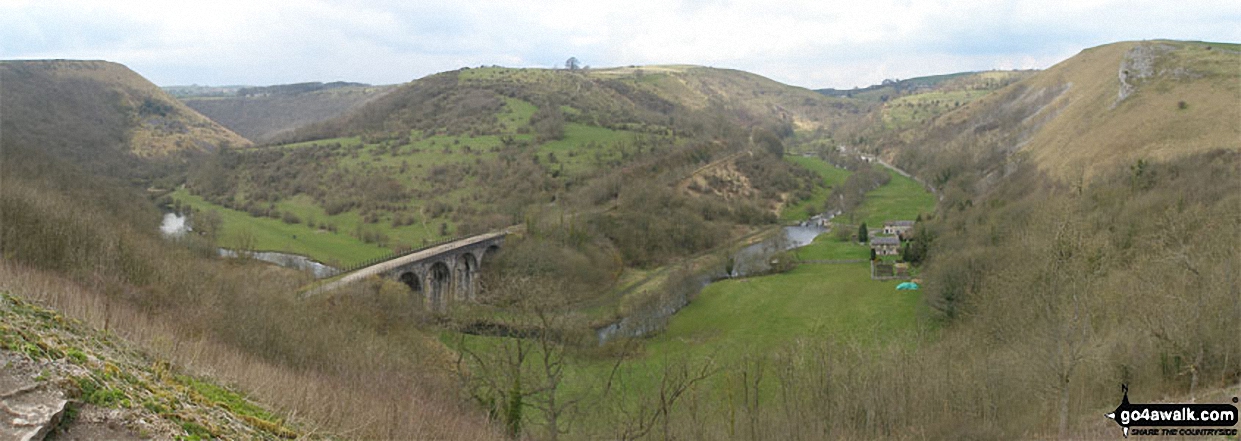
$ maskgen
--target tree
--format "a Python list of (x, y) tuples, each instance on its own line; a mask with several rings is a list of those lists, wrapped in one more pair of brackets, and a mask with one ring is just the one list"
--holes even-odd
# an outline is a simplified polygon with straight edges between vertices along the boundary
[(762, 147), (763, 150), (778, 158), (782, 157), (784, 153), (784, 147), (782, 142), (776, 134), (770, 130), (766, 129), (757, 129), (753, 132), (752, 141), (756, 146)]
[(858, 232), (858, 241), (864, 243), (869, 240), (867, 224), (864, 222), (860, 224)]
[(238, 231), (235, 236), (234, 246), (236, 246), (238, 255), (247, 258), (252, 257), (253, 251), (257, 245), (257, 237), (250, 228), (243, 228)]
[(575, 57), (571, 57), (565, 61), (565, 68), (571, 71), (575, 71), (579, 69), (579, 61)]
[(521, 439), (524, 422), (530, 419), (522, 413), (529, 408), (540, 412), (546, 433), (540, 439), (555, 440), (572, 425), (571, 412), (587, 395), (583, 392), (569, 394), (563, 389), (566, 368), (572, 361), (567, 352), (574, 346), (582, 345), (582, 334), (567, 331), (570, 317), (562, 308), (570, 292), (564, 284), (554, 279), (515, 275), (501, 276), (494, 285), (495, 289), (484, 294), (483, 301), (495, 305), (505, 305), (507, 312), (497, 314), (489, 322), (499, 335), (508, 337), (496, 343), (474, 347), (463, 332), (456, 346), (458, 354), (456, 374), (473, 399), (501, 418), (510, 436)]
[(559, 109), (560, 106), (552, 103), (546, 103), (541, 105), (537, 111), (531, 116), (529, 121), (535, 132), (538, 142), (545, 142), (553, 140), (558, 140), (564, 138), (564, 126), (565, 122), (563, 113)]
[(193, 219), (193, 228), (213, 243), (218, 239), (222, 225), (222, 219), (219, 213), (214, 210), (199, 211)]

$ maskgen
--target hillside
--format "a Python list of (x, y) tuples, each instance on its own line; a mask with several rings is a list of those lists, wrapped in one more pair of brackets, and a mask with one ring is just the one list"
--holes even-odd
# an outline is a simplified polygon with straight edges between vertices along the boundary
[(833, 98), (824, 99), (813, 91), (780, 83), (761, 76), (743, 71), (695, 66), (676, 65), (672, 66), (641, 66), (591, 70), (589, 77), (622, 81), (636, 88), (648, 90), (670, 102), (695, 110), (722, 106), (734, 112), (742, 119), (771, 119), (789, 124), (796, 130), (811, 130), (830, 126), (839, 119), (853, 115), (865, 110), (866, 106), (853, 101)]
[[(1143, 160), (1166, 160), (1214, 149), (1239, 149), (1241, 110), (1241, 87), (1236, 80), (1236, 66), (1241, 63), (1240, 47), (1230, 44), (1166, 41), (1122, 42), (1088, 49), (1048, 69), (943, 115), (927, 129), (878, 141), (879, 146), (897, 154), (906, 165), (916, 168), (950, 156), (969, 155), (977, 160), (990, 161), (989, 171), (996, 171), (1001, 159), (1017, 151), (1057, 178), (1066, 181), (1092, 177), (1096, 171)], [(945, 165), (932, 165), (924, 176), (955, 174)]]
[(268, 142), (294, 129), (342, 115), (390, 91), (393, 86), (373, 86), (356, 83), (304, 83), (304, 84), (257, 87), (241, 87), (195, 91), (184, 88), (177, 88), (182, 94), (177, 96), (189, 107), (256, 143)]
[(33, 146), (81, 164), (122, 162), (122, 156), (151, 159), (159, 159), (186, 152), (210, 152), (225, 146), (248, 146), (249, 142), (184, 105), (139, 75), (119, 64), (102, 61), (45, 60), (41, 61), (0, 61), (0, 80), (4, 88), (4, 100), (0, 102), (5, 145), (14, 144)]
[[(199, 439), (214, 438), (279, 439), (305, 436), (270, 411), (253, 403), (237, 392), (178, 370), (165, 361), (155, 358), (117, 337), (91, 329), (83, 323), (0, 291), (0, 361), (5, 367), (0, 374), (0, 405), (15, 418), (5, 418), (0, 424), (0, 436), (22, 439), (31, 433), (43, 433), (57, 439), (131, 439), (158, 438)], [(35, 406), (49, 406), (53, 413), (34, 412)]]
[(850, 98), (873, 102), (885, 102), (905, 96), (937, 91), (948, 92), (974, 90), (995, 90), (1014, 81), (1031, 75), (1035, 71), (986, 71), (984, 72), (965, 72), (912, 78), (901, 80), (886, 80), (880, 84), (869, 86), (864, 88), (844, 89), (819, 89), (814, 91), (828, 96)]
[[(70, 437), (272, 438), (333, 434), (368, 439), (959, 439), (1102, 438), (1119, 432), (1102, 414), (1115, 408), (1119, 384), (1132, 386), (1134, 401), (1227, 399), (1241, 377), (1241, 285), (1238, 281), (1241, 195), (1236, 45), (1161, 41), (1120, 43), (1089, 49), (1045, 71), (966, 73), (881, 85), (859, 97), (831, 97), (738, 71), (678, 65), (572, 70), (481, 68), (439, 73), (398, 87), (332, 117), (278, 133), (262, 146), (190, 149), (187, 169), (156, 170), (166, 191), (101, 176), (93, 158), (107, 152), (138, 162), (181, 154), (139, 155), (130, 150), (144, 119), (183, 113), (152, 94), (131, 110), (125, 80), (82, 80), (6, 67), (39, 81), (37, 93), (69, 96), (45, 109), (25, 109), (21, 137), (5, 137), (0, 155), (0, 383), (22, 396), (76, 397), (77, 418), (58, 429)], [(474, 285), (468, 263), (449, 270), (449, 286), (469, 280), (477, 296), (432, 309), (422, 285), (374, 278), (306, 299), (297, 295), (313, 276), (246, 258), (220, 259), (219, 247), (294, 252), (340, 267), (431, 242), (520, 224), (496, 253), (488, 249)], [(920, 285), (909, 291), (882, 277), (864, 237), (892, 219), (916, 219), (897, 257)], [(804, 248), (784, 251), (781, 224), (839, 208), (830, 230), (789, 229), (818, 235)], [(313, 83), (237, 90), (241, 99), (280, 97), (350, 89)], [(194, 232), (174, 239), (158, 235), (159, 205), (188, 215)], [(772, 269), (764, 275), (744, 269), (746, 249), (769, 248), (751, 259)], [(912, 173), (874, 164), (872, 154)]]
[[(657, 127), (691, 130), (707, 121), (693, 121), (695, 114), (709, 110), (720, 113), (743, 125), (782, 124), (799, 129), (815, 128), (832, 122), (831, 118), (858, 113), (862, 108), (850, 101), (822, 96), (806, 89), (784, 85), (763, 77), (740, 71), (692, 66), (644, 66), (573, 71), (539, 69), (479, 68), (440, 73), (401, 86), (392, 93), (352, 114), (293, 135), (287, 140), (306, 140), (404, 128), (425, 130), (436, 123), (455, 122), (440, 129), (452, 133), (496, 134), (515, 127), (511, 124), (501, 125), (490, 117), (503, 107), (512, 107), (511, 99), (518, 99), (537, 106), (547, 102), (559, 106), (567, 121), (616, 129), (648, 130)], [(463, 115), (472, 115), (486, 119), (468, 121), (468, 126), (459, 126)], [(432, 111), (446, 113), (428, 119)]]
[[(201, 211), (216, 211), (225, 219), (221, 244), (300, 253), (347, 265), (403, 248), (522, 223), (545, 207), (600, 213), (614, 207), (623, 193), (660, 195), (701, 165), (743, 151), (761, 151), (740, 162), (750, 189), (740, 198), (711, 197), (680, 203), (681, 194), (669, 195), (677, 209), (705, 212), (710, 224), (681, 237), (683, 247), (667, 247), (656, 260), (633, 248), (623, 253), (633, 262), (648, 263), (697, 250), (735, 230), (773, 221), (783, 203), (796, 203), (813, 195), (817, 184), (813, 174), (781, 159), (783, 141), (798, 127), (821, 126), (855, 110), (844, 100), (829, 98), (742, 72), (683, 66), (577, 71), (534, 69), (479, 68), (440, 73), (402, 85), (342, 116), (289, 132), (279, 144), (229, 151), (198, 165), (184, 188), (170, 195), (175, 203)], [(584, 218), (612, 238), (637, 232), (611, 215)]]

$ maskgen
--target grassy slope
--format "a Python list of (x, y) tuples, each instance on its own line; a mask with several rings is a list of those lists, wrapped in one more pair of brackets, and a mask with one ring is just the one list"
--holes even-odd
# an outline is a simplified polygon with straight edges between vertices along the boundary
[(811, 197), (796, 204), (785, 208), (780, 214), (780, 220), (785, 222), (806, 219), (811, 211), (815, 213), (821, 212), (826, 199), (833, 187), (845, 181), (851, 173), (847, 170), (835, 167), (817, 158), (797, 156), (788, 156), (786, 159), (819, 174), (822, 178), (821, 184), (814, 189)]
[[(203, 379), (177, 373), (164, 361), (155, 360), (109, 333), (100, 333), (73, 319), (67, 319), (58, 313), (26, 302), (5, 292), (0, 292), (0, 351), (12, 351), (41, 364), (39, 377), (44, 381), (77, 388), (81, 399), (70, 404), (67, 413), (73, 415), (86, 405), (117, 409), (130, 415), (110, 416), (106, 423), (110, 426), (139, 426), (159, 433), (139, 433), (145, 437), (175, 437), (183, 439), (237, 438), (260, 439), (292, 438), (300, 436), (274, 413), (251, 402), (242, 395)], [(75, 424), (70, 417), (61, 427), (73, 432)]]
[(829, 234), (823, 234), (818, 237), (810, 244), (795, 250), (796, 258), (803, 260), (842, 260), (869, 259), (869, 247), (855, 242), (841, 242)]
[[(237, 246), (237, 233), (245, 229), (255, 234), (258, 249), (302, 254), (324, 262), (336, 261), (345, 265), (384, 255), (397, 245), (417, 246), (445, 238), (439, 234), (441, 223), (448, 225), (449, 237), (457, 233), (455, 223), (446, 217), (429, 218), (417, 214), (414, 225), (391, 227), (391, 216), (385, 216), (376, 224), (365, 224), (356, 210), (330, 216), (308, 196), (300, 195), (277, 202), (277, 209), (294, 213), (304, 222), (290, 225), (276, 219), (258, 217), (212, 204), (183, 190), (178, 190), (173, 197), (199, 209), (214, 209), (222, 214), (225, 226), (220, 246)], [(349, 156), (338, 158), (337, 167), (358, 172), (364, 165), (373, 169), (388, 167), (384, 173), (406, 184), (407, 188), (426, 191), (431, 190), (425, 175), (435, 166), (452, 163), (464, 163), (495, 156), (490, 149), (501, 144), (499, 135), (463, 136), (437, 135), (424, 139), (417, 135), (412, 143), (399, 149), (397, 154), (379, 153), (379, 144), (365, 144), (357, 137), (327, 139), (263, 148), (294, 148), (315, 144), (364, 145), (356, 158)], [(543, 159), (553, 152), (567, 173), (587, 173), (598, 166), (594, 157), (596, 153), (605, 161), (621, 157), (615, 143), (629, 139), (633, 132), (568, 123), (565, 129), (565, 138), (542, 145), (538, 151)], [(473, 203), (465, 196), (474, 191), (480, 191), (483, 182), (467, 182), (465, 188), (435, 195), (434, 199), (457, 207)], [(521, 100), (509, 99), (507, 112), (501, 114), (501, 119), (524, 125), (535, 107)], [(391, 237), (389, 248), (366, 244), (352, 235), (359, 224)], [(332, 234), (305, 226), (307, 220), (335, 225), (338, 231)], [(417, 208), (432, 201), (415, 198), (410, 201)], [(513, 137), (518, 140), (531, 140), (533, 135), (519, 134)], [(409, 164), (404, 173), (396, 171), (403, 163)], [(594, 143), (598, 148), (582, 149), (586, 143)]]
[(373, 99), (390, 90), (392, 86), (351, 86), (302, 93), (247, 97), (234, 96), (212, 97), (187, 97), (182, 99), (186, 105), (241, 135), (256, 142), (264, 142), (281, 133), (308, 124), (336, 117)]
[[(6, 137), (14, 138), (39, 137), (49, 133), (58, 134), (52, 144), (63, 142), (82, 145), (70, 145), (65, 148), (86, 150), (97, 155), (92, 160), (100, 160), (99, 156), (116, 154), (101, 149), (116, 138), (110, 131), (122, 130), (123, 150), (141, 157), (158, 157), (177, 152), (211, 150), (221, 145), (246, 146), (248, 141), (187, 107), (141, 76), (123, 65), (103, 61), (33, 60), (29, 61), (0, 61), (0, 77), (5, 82), (4, 115)], [(59, 151), (62, 156), (73, 156)]]
[(881, 228), (884, 221), (893, 220), (914, 220), (920, 213), (932, 213), (935, 208), (936, 199), (934, 195), (927, 191), (917, 182), (884, 168), (891, 177), (890, 182), (868, 193), (863, 204), (856, 210), (858, 214), (865, 216), (863, 220), (869, 228)]
[[(553, 70), (490, 68), (466, 69), (458, 72), (459, 88), (492, 87), (496, 84), (524, 88), (533, 93), (572, 97), (569, 106), (560, 106), (570, 116), (578, 112), (577, 108), (610, 109), (623, 113), (634, 107), (634, 97), (618, 94), (591, 81), (621, 81), (634, 89), (638, 98), (643, 92), (689, 108), (703, 108), (718, 98), (760, 114), (793, 119), (800, 126), (811, 126), (848, 110), (845, 102), (744, 72), (688, 66), (653, 66), (644, 68), (592, 70), (577, 76)], [(494, 156), (490, 149), (500, 144), (500, 136), (434, 136), (424, 140), (415, 129), (409, 145), (393, 150), (369, 143), (354, 158), (351, 154), (337, 159), (337, 168), (356, 173), (366, 168), (396, 178), (410, 189), (423, 192), (408, 203), (415, 208), (407, 216), (436, 200), (455, 207), (474, 204), (470, 196), (487, 183), (463, 181), (464, 188), (448, 192), (432, 192), (426, 175), (435, 165), (470, 162)], [(636, 132), (600, 127), (585, 121), (565, 123), (565, 138), (538, 146), (539, 161), (551, 173), (572, 176), (588, 176), (594, 171), (623, 159), (617, 143), (629, 140)], [(310, 229), (277, 227), (267, 220), (230, 216), (225, 223), (250, 222), (245, 228), (267, 231), (260, 241), (264, 248), (307, 251), (317, 259), (348, 261), (367, 254), (360, 243), (351, 244), (341, 256), (332, 255), (328, 245), (295, 243), (292, 231)], [(457, 226), (447, 215), (431, 219), (415, 214), (415, 225), (391, 228), (392, 216), (383, 213), (378, 224), (371, 225), (392, 238), (392, 244), (418, 245), (424, 240), (439, 239), (440, 224), (447, 224), (450, 236)], [(496, 116), (501, 129), (519, 141), (532, 141), (533, 135), (521, 133), (538, 107), (526, 100), (500, 94), (503, 106)], [(303, 219), (334, 223), (343, 236), (355, 231), (359, 215), (347, 213), (329, 218), (308, 199), (297, 197), (277, 203), (279, 210), (293, 212)], [(287, 144), (287, 148), (316, 143), (363, 144), (360, 136)], [(787, 212), (789, 216), (805, 214), (805, 205), (820, 204), (827, 190), (821, 188), (812, 199)], [(255, 189), (240, 188), (237, 200), (245, 201), (244, 193)], [(840, 175), (826, 173), (827, 186)], [(462, 151), (467, 144), (472, 148), (470, 154)], [(226, 226), (226, 230), (237, 230), (241, 226)], [(405, 171), (395, 171), (406, 163)], [(341, 236), (331, 240), (351, 240)], [(486, 207), (470, 206), (483, 211)]]
[[(538, 153), (544, 157), (553, 153), (559, 163), (563, 164), (564, 171), (571, 174), (580, 174), (587, 173), (597, 168), (601, 161), (608, 161), (620, 158), (620, 151), (612, 148), (612, 143), (624, 140), (633, 135), (633, 132), (605, 128), (574, 123), (567, 123), (565, 127), (565, 135), (563, 139), (545, 143), (539, 147)], [(593, 143), (594, 148), (586, 148), (586, 143)]]
[(339, 234), (311, 229), (304, 224), (287, 224), (277, 219), (252, 217), (243, 212), (232, 210), (209, 203), (183, 189), (179, 189), (172, 194), (174, 198), (199, 210), (213, 210), (220, 214), (222, 221), (222, 231), (218, 245), (228, 248), (240, 247), (239, 239), (243, 232), (251, 233), (255, 241), (253, 246), (254, 250), (277, 251), (304, 255), (323, 262), (335, 262), (345, 266), (387, 254), (391, 250), (373, 245), (366, 244), (347, 234), (342, 221)]
[(886, 128), (895, 129), (902, 129), (921, 124), (949, 110), (954, 109), (989, 93), (987, 90), (962, 90), (960, 91), (936, 91), (906, 96), (891, 101), (884, 106), (882, 113), (883, 122)]
[[(1022, 150), (1056, 178), (1071, 180), (1090, 175), (1093, 169), (1118, 164), (1131, 164), (1140, 159), (1162, 159), (1219, 148), (1236, 149), (1241, 138), (1241, 105), (1241, 83), (1236, 82), (1241, 53), (1218, 43), (1152, 41), (1116, 43), (1084, 50), (1079, 54), (1010, 87), (1023, 88), (1021, 94), (991, 94), (939, 118), (940, 125), (980, 123), (1007, 108), (1024, 105), (1038, 95), (1069, 87), (1039, 113), (1015, 126), (1003, 126), (1010, 131), (1028, 130), (1034, 132)], [(1129, 81), (1137, 84), (1137, 91), (1117, 105), (1120, 86), (1118, 71), (1133, 69), (1122, 64), (1131, 50), (1138, 47), (1173, 49), (1153, 57), (1153, 77)], [(1187, 104), (1183, 110), (1178, 104), (1183, 101)]]

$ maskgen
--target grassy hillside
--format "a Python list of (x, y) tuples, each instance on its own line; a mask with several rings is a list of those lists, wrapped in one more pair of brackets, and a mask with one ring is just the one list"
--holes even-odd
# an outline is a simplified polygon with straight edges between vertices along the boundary
[(114, 156), (129, 155), (144, 158), (160, 158), (183, 152), (209, 152), (224, 146), (241, 147), (249, 145), (248, 141), (190, 109), (142, 77), (122, 65), (101, 61), (50, 60), (46, 61), (0, 61), (0, 78), (5, 88), (3, 129), (5, 141), (37, 145), (60, 156), (73, 158), (82, 165), (97, 161), (111, 162)]
[(340, 116), (391, 90), (391, 86), (376, 86), (348, 84), (335, 87), (304, 88), (290, 90), (266, 88), (239, 88), (234, 93), (199, 96), (188, 93), (179, 97), (186, 105), (222, 125), (256, 143), (264, 143), (302, 126)]
[(1216, 149), (1237, 149), (1241, 130), (1234, 122), (1241, 118), (1241, 85), (1236, 84), (1236, 65), (1241, 62), (1241, 51), (1229, 44), (1170, 41), (1145, 41), (1112, 44), (1089, 49), (1044, 71), (943, 115), (928, 128), (876, 142), (899, 154), (907, 168), (927, 168), (921, 175), (944, 182), (959, 172), (946, 163), (985, 162), (986, 166), (968, 168), (996, 174), (1004, 159), (1016, 151), (1042, 169), (1065, 182), (1091, 178), (1097, 169), (1136, 164), (1139, 160), (1158, 161)]
[(1048, 106), (1056, 111), (1022, 149), (1045, 170), (1062, 179), (1093, 175), (1093, 167), (1135, 163), (1138, 159), (1163, 160), (1219, 148), (1240, 149), (1241, 127), (1235, 123), (1241, 119), (1241, 85), (1236, 80), (1241, 53), (1236, 45), (1189, 42), (1151, 41), (1110, 45), (1087, 50), (1031, 79), (1029, 87), (1043, 89), (1067, 86), (1067, 90)]
[(906, 96), (938, 92), (955, 92), (971, 90), (994, 90), (1035, 73), (1032, 71), (987, 71), (983, 72), (967, 72), (919, 77), (902, 80), (886, 80), (881, 84), (855, 89), (820, 89), (815, 91), (828, 96), (849, 98), (871, 102), (886, 102)]
[(639, 90), (647, 90), (665, 100), (687, 108), (699, 110), (712, 106), (726, 107), (744, 122), (751, 120), (767, 119), (790, 125), (794, 130), (813, 130), (838, 124), (836, 120), (849, 117), (867, 108), (857, 102), (823, 96), (807, 89), (783, 84), (758, 75), (735, 70), (683, 65), (665, 66), (657, 65), (590, 70), (589, 77), (617, 81)]
[(795, 163), (818, 174), (821, 179), (813, 189), (809, 196), (799, 202), (784, 207), (780, 214), (780, 219), (785, 222), (803, 220), (820, 213), (824, 212), (826, 200), (832, 189), (846, 180), (851, 172), (847, 170), (833, 166), (817, 158), (798, 156), (790, 156), (785, 158)]
[[(456, 390), (442, 374), (446, 368), (443, 352), (411, 318), (420, 308), (406, 291), (358, 285), (358, 295), (326, 302), (296, 301), (294, 292), (310, 280), (302, 273), (252, 262), (219, 260), (213, 243), (196, 234), (175, 242), (160, 237), (156, 229), (160, 213), (145, 194), (122, 181), (97, 175), (36, 148), (15, 144), (5, 147), (0, 174), (0, 290), (29, 301), (35, 301), (137, 343), (170, 364), (226, 382), (285, 415), (299, 415), (320, 431), (343, 432), (366, 438), (492, 438), (484, 417), (451, 398)], [(99, 371), (78, 386), (97, 404), (180, 423), (167, 436), (188, 432), (191, 437), (263, 437), (255, 428), (284, 435), (280, 418), (248, 406), (233, 393), (173, 372), (149, 379), (128, 360), (114, 364), (84, 364)], [(55, 340), (31, 341), (24, 335), (13, 344), (44, 357), (78, 359)], [(220, 416), (219, 405), (254, 418)], [(215, 415), (203, 418), (185, 399)], [(406, 418), (372, 418), (387, 412), (410, 416)], [(10, 329), (0, 332), (9, 348)], [(20, 322), (4, 318), (5, 327)], [(106, 434), (86, 438), (113, 438)], [(385, 310), (394, 315), (374, 315)]]
[[(260, 248), (299, 250), (323, 261), (355, 262), (370, 255), (367, 250), (417, 246), (456, 235), (476, 233), (527, 221), (552, 204), (571, 211), (601, 212), (615, 206), (622, 193), (657, 182), (675, 182), (705, 163), (742, 150), (764, 149), (737, 164), (753, 187), (741, 199), (708, 198), (711, 209), (693, 214), (720, 225), (705, 230), (715, 235), (767, 221), (790, 196), (800, 203), (822, 189), (810, 172), (780, 160), (782, 140), (797, 121), (841, 111), (834, 100), (748, 74), (695, 67), (670, 67), (645, 70), (562, 71), (537, 69), (479, 68), (440, 73), (400, 86), (345, 115), (289, 132), (283, 144), (222, 152), (190, 172), (186, 190), (169, 195), (184, 205), (227, 213), (222, 243), (237, 243), (229, 237), (243, 230), (281, 233), (260, 235)], [(582, 221), (597, 224), (602, 235), (634, 234), (628, 218), (590, 215)], [(679, 210), (686, 205), (680, 201), (666, 204)], [(277, 219), (287, 225), (273, 230)], [(353, 243), (338, 248), (340, 239)]]
[(0, 291), (0, 359), (6, 363), (2, 376), (6, 385), (29, 383), (58, 390), (72, 398), (61, 421), (52, 432), (52, 437), (129, 439), (139, 437), (190, 439), (233, 438), (262, 439), (296, 438), (309, 435), (267, 408), (253, 403), (242, 394), (204, 378), (189, 375), (112, 334), (98, 331), (77, 320)]

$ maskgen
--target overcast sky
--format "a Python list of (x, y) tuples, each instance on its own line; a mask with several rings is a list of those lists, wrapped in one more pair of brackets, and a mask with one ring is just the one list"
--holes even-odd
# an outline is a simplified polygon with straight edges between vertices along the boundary
[(159, 85), (263, 85), (310, 81), (353, 81), (381, 84), (405, 82), (436, 72), (474, 66), (553, 67), (572, 56), (593, 67), (653, 64), (695, 64), (746, 70), (786, 83), (810, 88), (867, 86), (887, 79), (976, 70), (1048, 67), (1086, 48), (1117, 41), (1164, 38), (1241, 43), (1241, 2), (1234, 0), (1062, 0), (1017, 2), (877, 0), (841, 2), (819, 0), (775, 1), (630, 0), (597, 4), (589, 1), (393, 1), (304, 0), (283, 2), (257, 0), (161, 1), (108, 1), (0, 0), (0, 59), (101, 59), (123, 63)]

